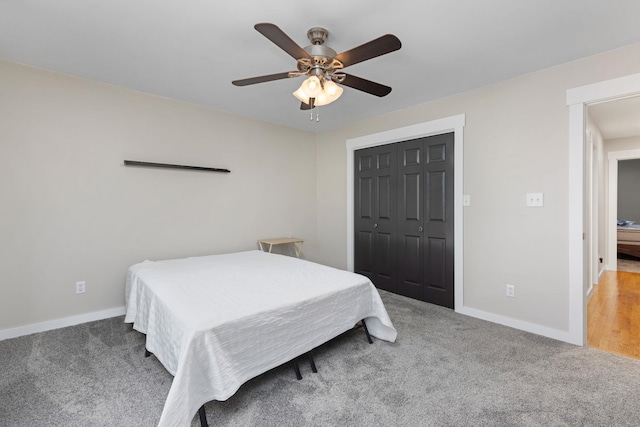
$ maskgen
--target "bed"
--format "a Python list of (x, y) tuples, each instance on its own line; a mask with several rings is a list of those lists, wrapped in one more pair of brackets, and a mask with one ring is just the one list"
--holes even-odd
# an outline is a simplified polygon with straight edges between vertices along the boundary
[(174, 378), (161, 415), (159, 426), (188, 426), (200, 407), (211, 400), (223, 401), (232, 396), (244, 382), (307, 352), (352, 328), (358, 321), (365, 319), (369, 334), (393, 343), (397, 335), (376, 288), (366, 277), (303, 260), (255, 250), (244, 252), (162, 261), (147, 261), (134, 265), (128, 270), (125, 289), (126, 309), (125, 322), (133, 324), (133, 328), (146, 335), (146, 351), (153, 353)]
[(640, 258), (640, 225), (627, 222), (628, 224), (617, 227), (617, 252), (623, 254)]

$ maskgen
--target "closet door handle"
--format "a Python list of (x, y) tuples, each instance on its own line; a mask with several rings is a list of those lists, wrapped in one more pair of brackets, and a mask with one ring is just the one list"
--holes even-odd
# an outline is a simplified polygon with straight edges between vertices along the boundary
[(423, 227), (421, 226), (419, 226), (418, 230), (420, 231), (418, 232), (423, 232)]
[(376, 222), (373, 226), (374, 229), (378, 228), (378, 224)]

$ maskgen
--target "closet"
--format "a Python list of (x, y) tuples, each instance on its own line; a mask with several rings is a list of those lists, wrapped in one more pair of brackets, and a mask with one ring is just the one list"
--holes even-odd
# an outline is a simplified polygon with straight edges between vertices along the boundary
[(355, 272), (367, 276), (378, 288), (442, 306), (454, 308), (453, 265), (454, 254), (453, 181), (454, 155), (454, 133), (448, 133), (359, 150), (355, 151), (354, 250)]

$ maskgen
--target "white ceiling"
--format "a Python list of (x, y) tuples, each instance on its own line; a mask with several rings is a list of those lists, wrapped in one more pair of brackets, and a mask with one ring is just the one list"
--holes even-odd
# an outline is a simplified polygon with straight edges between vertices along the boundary
[[(379, 115), (640, 41), (640, 0), (395, 0), (325, 0), (318, 2), (283, 0), (182, 0), (0, 0), (0, 58), (163, 96), (261, 120), (314, 132), (324, 131), (366, 118)], [(310, 27), (321, 26), (330, 32), (327, 45), (340, 53), (387, 33), (395, 34), (403, 42), (401, 50), (347, 68), (345, 72), (390, 86), (394, 89), (387, 97), (379, 98), (347, 87), (339, 101), (320, 109), (320, 122), (310, 121), (308, 112), (299, 111), (299, 102), (291, 95), (303, 78), (288, 79), (243, 87), (232, 86), (232, 80), (294, 70), (296, 62), (252, 27), (259, 22), (273, 22), (303, 47), (309, 44), (305, 34)]]
[(596, 124), (602, 135), (605, 140), (638, 136), (640, 135), (640, 97), (632, 97), (588, 106), (589, 113)]

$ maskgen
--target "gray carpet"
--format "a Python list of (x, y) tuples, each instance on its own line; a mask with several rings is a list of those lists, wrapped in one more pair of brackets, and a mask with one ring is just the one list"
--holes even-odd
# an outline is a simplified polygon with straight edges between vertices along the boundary
[[(304, 379), (298, 382), (290, 365), (279, 367), (248, 382), (227, 402), (210, 402), (205, 406), (211, 426), (638, 426), (640, 422), (640, 361), (588, 348), (582, 348), (457, 314), (449, 310), (381, 291), (387, 310), (399, 333), (397, 342), (392, 344), (374, 339), (373, 346), (367, 343), (362, 330), (345, 335), (317, 349), (314, 356), (320, 372), (312, 374), (307, 363), (301, 363)], [(0, 342), (0, 426), (156, 426), (172, 379), (155, 357), (144, 358), (144, 337), (119, 317)], [(191, 426), (199, 426), (196, 416)]]

